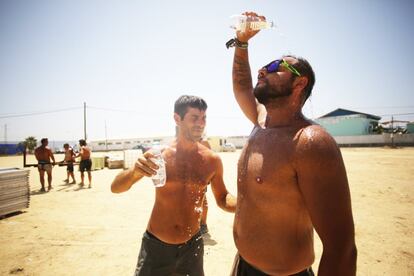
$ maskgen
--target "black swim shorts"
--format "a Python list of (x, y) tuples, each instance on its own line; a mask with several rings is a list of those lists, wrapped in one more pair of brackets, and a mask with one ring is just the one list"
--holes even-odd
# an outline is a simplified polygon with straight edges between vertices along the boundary
[[(231, 274), (231, 276), (267, 276), (269, 275), (259, 270), (252, 266), (248, 263), (238, 254), (237, 253), (233, 266), (233, 270)], [(297, 273), (290, 276), (314, 276), (314, 273), (311, 267)]]
[(74, 166), (72, 162), (68, 162), (67, 165), (67, 171), (70, 172), (74, 172)]
[(85, 159), (87, 160), (81, 160), (79, 166), (79, 168), (80, 172), (84, 172), (85, 170), (87, 171), (91, 171), (92, 163), (93, 162), (89, 159)]
[(184, 243), (179, 245), (165, 243), (147, 231), (143, 235), (141, 247), (135, 272), (135, 276), (164, 276), (175, 275), (204, 276), (203, 264), (204, 246), (203, 240), (200, 232), (194, 235), (191, 239)]

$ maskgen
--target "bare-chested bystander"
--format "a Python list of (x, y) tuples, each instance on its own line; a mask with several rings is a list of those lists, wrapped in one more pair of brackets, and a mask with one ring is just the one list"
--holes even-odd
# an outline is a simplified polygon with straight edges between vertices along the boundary
[[(180, 97), (175, 103), (174, 112), (174, 118), (178, 131), (177, 138), (167, 147), (163, 150), (162, 155), (166, 163), (166, 173), (167, 177), (165, 186), (155, 188), (155, 201), (146, 231), (143, 237), (135, 275), (204, 275), (203, 264), (204, 246), (200, 231), (200, 220), (205, 189), (209, 181), (218, 206), (226, 211), (235, 212), (236, 200), (227, 190), (223, 180), (223, 166), (220, 156), (199, 142), (206, 124), (206, 113), (207, 105), (205, 101), (197, 96), (185, 96)], [(114, 180), (111, 187), (112, 192), (117, 193), (129, 190), (131, 186), (145, 176), (150, 177), (154, 175), (158, 166), (150, 160), (153, 155), (150, 150), (139, 157), (134, 167), (119, 174)]]
[(41, 140), (41, 144), (40, 146), (36, 148), (34, 153), (36, 158), (38, 162), (38, 165), (37, 165), (39, 173), (41, 185), (41, 190), (39, 191), (45, 192), (45, 181), (44, 176), (46, 171), (48, 178), (48, 191), (49, 191), (53, 188), (52, 185), (52, 170), (55, 163), (55, 159), (51, 149), (48, 146), (48, 139), (46, 138), (42, 138)]
[(69, 183), (69, 179), (70, 177), (72, 178), (72, 182), (69, 184), (75, 184), (76, 182), (74, 174), (74, 164), (76, 155), (74, 152), (72, 147), (70, 147), (68, 143), (65, 143), (64, 146), (64, 151), (65, 149), (64, 155), (64, 160), (61, 162), (67, 165), (67, 177), (65, 181), (67, 183)]
[(80, 151), (76, 156), (76, 157), (80, 157), (79, 169), (81, 174), (81, 183), (79, 184), (82, 188), (84, 185), (84, 172), (86, 171), (88, 175), (88, 179), (89, 183), (88, 188), (91, 188), (92, 182), (92, 176), (91, 171), (92, 165), (91, 154), (91, 150), (87, 145), (87, 144), (86, 140), (80, 138), (79, 143), (80, 147)]

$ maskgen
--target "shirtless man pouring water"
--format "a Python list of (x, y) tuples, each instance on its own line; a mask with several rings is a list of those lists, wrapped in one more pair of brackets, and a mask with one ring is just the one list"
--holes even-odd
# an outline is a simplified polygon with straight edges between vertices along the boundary
[[(314, 243), (313, 232), (315, 228), (323, 244), (323, 251), (318, 270), (318, 275), (356, 275), (356, 251), (350, 193), (345, 169), (341, 153), (334, 140), (323, 128), (304, 117), (302, 107), (311, 93), (315, 79), (312, 67), (305, 59), (292, 56), (282, 56), (259, 69), (257, 85), (253, 87), (248, 56), (248, 42), (258, 31), (248, 30), (244, 32), (237, 32), (234, 42), (235, 50), (233, 65), (233, 88), (235, 97), (244, 114), (254, 124), (254, 128), (241, 154), (238, 165), (238, 199), (234, 225), (234, 238), (238, 252), (235, 261), (232, 275), (313, 275), (311, 266), (314, 261)], [(246, 16), (265, 18), (249, 11)]]

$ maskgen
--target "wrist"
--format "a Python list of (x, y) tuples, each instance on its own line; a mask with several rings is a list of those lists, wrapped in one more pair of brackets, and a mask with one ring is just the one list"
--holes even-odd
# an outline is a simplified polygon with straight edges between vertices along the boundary
[(246, 51), (248, 47), (248, 43), (247, 41), (245, 42), (241, 41), (236, 37), (231, 39), (226, 43), (226, 47), (228, 48), (232, 47), (236, 47), (242, 49), (246, 49)]

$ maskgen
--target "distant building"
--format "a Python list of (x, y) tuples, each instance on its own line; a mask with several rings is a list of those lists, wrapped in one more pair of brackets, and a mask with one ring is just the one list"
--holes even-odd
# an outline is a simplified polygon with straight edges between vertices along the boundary
[(369, 114), (339, 108), (322, 116), (315, 120), (319, 124), (323, 127), (333, 136), (347, 136), (366, 135), (373, 134), (375, 129), (378, 125), (381, 117), (375, 115)]
[(168, 144), (175, 138), (171, 136), (166, 136), (164, 137), (152, 137), (140, 138), (118, 139), (114, 139), (102, 140), (92, 141), (88, 143), (93, 151), (106, 151), (121, 150), (125, 150), (137, 148), (142, 145), (151, 146), (153, 143)]
[(407, 124), (407, 133), (414, 134), (414, 122), (410, 122), (408, 123)]
[[(315, 120), (319, 124), (324, 128), (332, 135), (336, 142), (341, 147), (391, 146), (414, 146), (414, 133), (407, 131), (408, 134), (397, 134), (380, 131), (378, 131), (381, 117), (374, 115), (339, 108), (331, 112), (322, 116)], [(408, 131), (409, 126), (407, 123), (407, 129)]]
[[(125, 150), (141, 148), (142, 145), (145, 149), (151, 147), (154, 143), (158, 143), (166, 145), (173, 141), (176, 138), (172, 136), (165, 136), (161, 137), (153, 137), (135, 138), (117, 139), (99, 140), (87, 142), (93, 151), (110, 151)], [(208, 136), (207, 139), (213, 151), (221, 152), (225, 143), (232, 143), (239, 149), (243, 147), (247, 140), (248, 136)]]

